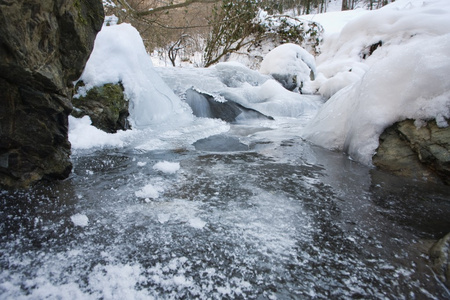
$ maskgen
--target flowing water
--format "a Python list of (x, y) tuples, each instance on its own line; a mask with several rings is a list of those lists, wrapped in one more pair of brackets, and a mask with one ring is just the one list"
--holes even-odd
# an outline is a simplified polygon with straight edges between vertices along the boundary
[[(310, 145), (298, 136), (298, 128), (303, 126), (289, 120), (271, 128), (258, 124), (233, 124), (228, 132), (197, 141), (193, 146), (161, 150), (140, 150), (133, 147), (110, 148), (75, 152), (72, 157), (74, 165), (73, 175), (65, 181), (42, 185), (26, 191), (1, 191), (0, 299), (295, 299), (446, 299), (450, 294), (432, 272), (427, 253), (432, 241), (450, 231), (450, 188), (443, 186), (425, 184), (392, 177), (356, 163), (339, 153), (335, 153)], [(176, 173), (162, 172), (152, 167), (159, 161), (177, 162), (181, 167)]]

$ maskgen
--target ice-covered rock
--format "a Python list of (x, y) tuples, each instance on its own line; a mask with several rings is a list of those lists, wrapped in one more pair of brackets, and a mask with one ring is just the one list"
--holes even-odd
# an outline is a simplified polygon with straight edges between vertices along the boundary
[(160, 171), (164, 173), (170, 174), (174, 174), (178, 171), (180, 170), (180, 163), (178, 162), (174, 162), (163, 161), (156, 163), (153, 167), (153, 169)]
[(217, 118), (230, 123), (234, 123), (244, 121), (260, 119), (267, 120), (273, 120), (273, 118), (263, 114), (254, 109), (248, 108), (238, 103), (224, 99), (220, 99), (223, 101), (218, 101), (215, 97), (207, 93), (198, 91), (194, 89), (190, 89), (186, 91), (186, 100), (196, 117)]
[(109, 83), (115, 84), (121, 82), (124, 88), (124, 95), (130, 102), (129, 108), (131, 125), (136, 128), (142, 128), (170, 120), (179, 122), (192, 119), (192, 114), (188, 106), (182, 102), (164, 82), (157, 73), (154, 68), (150, 57), (147, 53), (139, 32), (129, 24), (123, 23), (119, 25), (104, 26), (97, 36), (92, 54), (80, 79), (86, 84), (78, 90), (80, 96), (86, 95), (87, 91), (94, 87), (102, 86)]
[(430, 120), (435, 119), (441, 127), (445, 125), (441, 120), (450, 118), (450, 82), (446, 79), (450, 71), (450, 31), (448, 34), (424, 36), (420, 38), (410, 40), (403, 45), (391, 48), (388, 56), (380, 58), (371, 66), (362, 78), (353, 84), (342, 89), (329, 99), (310, 123), (305, 127), (303, 136), (314, 143), (330, 149), (340, 150), (347, 153), (354, 159), (368, 165), (372, 165), (372, 158), (379, 144), (379, 137), (385, 129), (395, 123), (406, 119), (421, 120)]

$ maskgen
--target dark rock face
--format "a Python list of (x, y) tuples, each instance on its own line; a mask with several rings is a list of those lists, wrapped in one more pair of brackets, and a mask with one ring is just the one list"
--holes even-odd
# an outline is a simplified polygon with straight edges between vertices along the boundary
[(439, 128), (434, 120), (429, 122), (424, 126), (417, 129), (412, 120), (406, 120), (397, 123), (386, 129), (380, 137), (380, 144), (376, 154), (373, 157), (373, 164), (379, 168), (393, 173), (397, 175), (437, 182), (443, 182), (450, 186), (450, 127)]
[(98, 0), (0, 0), (0, 185), (14, 187), (26, 186), (45, 177), (61, 179), (68, 176), (72, 167), (69, 159), (70, 147), (68, 140), (68, 116), (71, 110), (72, 82), (79, 77), (92, 50), (96, 34), (101, 28), (104, 17), (102, 2)]
[(131, 128), (128, 119), (129, 113), (128, 106), (129, 102), (124, 98), (124, 89), (121, 83), (116, 84), (106, 84), (102, 86), (93, 88), (86, 92), (86, 96), (82, 96), (73, 99), (74, 110), (73, 110), (72, 115), (76, 117), (81, 117), (88, 115), (91, 119), (92, 125), (108, 133), (114, 133), (118, 130), (126, 130)]

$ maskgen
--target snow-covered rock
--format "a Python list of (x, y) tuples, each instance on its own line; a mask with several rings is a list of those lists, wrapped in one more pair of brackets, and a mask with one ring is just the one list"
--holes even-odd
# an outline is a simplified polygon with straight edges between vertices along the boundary
[(261, 64), (260, 71), (263, 74), (271, 75), (274, 79), (278, 81), (287, 89), (291, 91), (302, 88), (304, 82), (310, 81), (311, 77), (313, 80), (316, 69), (315, 60), (310, 53), (298, 45), (290, 43), (286, 43), (277, 47), (268, 53), (264, 58)]
[[(354, 72), (354, 66), (362, 75), (354, 78), (355, 82), (339, 90), (320, 110), (316, 116), (304, 129), (303, 136), (314, 143), (327, 148), (345, 151), (354, 159), (368, 165), (372, 165), (372, 158), (379, 144), (379, 136), (389, 126), (404, 119), (423, 120), (435, 119), (439, 127), (447, 126), (445, 119), (450, 117), (450, 82), (447, 77), (450, 72), (450, 5), (445, 1), (437, 0), (410, 7), (406, 6), (401, 10), (397, 9), (399, 3), (392, 7), (388, 6), (376, 12), (364, 14), (364, 19), (357, 19), (349, 23), (340, 34), (340, 39), (335, 41), (336, 45), (324, 47), (324, 55), (337, 65), (340, 61), (342, 67)], [(377, 48), (365, 61), (366, 71), (361, 68), (361, 50), (379, 40), (383, 41), (382, 46)], [(323, 65), (327, 66), (327, 59), (318, 68)], [(406, 5), (408, 1), (399, 1)]]
[(86, 91), (96, 86), (101, 86), (108, 83), (123, 83), (125, 97), (130, 101), (130, 115), (132, 128), (140, 128), (150, 126), (171, 119), (175, 119), (179, 122), (191, 118), (192, 114), (188, 106), (182, 102), (164, 82), (156, 72), (153, 67), (151, 59), (147, 53), (141, 37), (137, 30), (129, 24), (123, 23), (119, 25), (104, 26), (97, 36), (92, 54), (80, 79), (85, 83), (84, 87), (79, 89), (78, 93), (82, 96), (86, 95)]

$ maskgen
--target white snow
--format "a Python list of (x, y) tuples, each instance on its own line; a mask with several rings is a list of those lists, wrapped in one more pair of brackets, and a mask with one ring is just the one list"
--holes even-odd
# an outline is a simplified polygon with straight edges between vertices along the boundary
[(170, 87), (178, 94), (183, 95), (187, 89), (193, 87), (198, 90), (203, 91), (216, 96), (218, 101), (224, 101), (224, 99), (234, 101), (246, 107), (254, 109), (264, 114), (274, 117), (299, 117), (316, 111), (319, 105), (316, 100), (298, 93), (289, 91), (283, 88), (281, 84), (274, 80), (269, 76), (250, 69), (239, 63), (235, 62), (220, 63), (212, 67), (206, 69), (190, 68), (157, 68), (158, 72)]
[(114, 134), (107, 133), (101, 130), (91, 126), (91, 121), (89, 116), (85, 116), (79, 119), (69, 116), (69, 139), (71, 143), (73, 149), (88, 149), (94, 147), (120, 147), (124, 146), (125, 142), (124, 141), (132, 134), (129, 132), (119, 131), (118, 133)]
[(174, 174), (178, 171), (180, 170), (180, 163), (176, 162), (161, 161), (161, 162), (156, 163), (153, 167), (153, 169), (158, 170), (164, 173), (170, 174)]
[(75, 226), (84, 227), (88, 226), (89, 222), (89, 220), (87, 216), (83, 214), (78, 213), (78, 214), (73, 215), (71, 216), (71, 220)]
[[(396, 122), (408, 118), (419, 120), (416, 125), (433, 118), (442, 126), (447, 126), (444, 118), (450, 118), (450, 82), (447, 77), (450, 72), (450, 2), (441, 0), (429, 1), (413, 1), (399, 0), (393, 5), (389, 5), (377, 11), (365, 13), (363, 17), (355, 19), (345, 26), (336, 40), (331, 39), (324, 44), (323, 51), (318, 69), (322, 74), (319, 90), (328, 95), (338, 90), (320, 110), (316, 116), (305, 128), (303, 136), (314, 143), (327, 148), (344, 151), (354, 159), (369, 165), (378, 145), (378, 138), (385, 128)], [(374, 51), (372, 55), (364, 59), (360, 55), (365, 48), (381, 40), (384, 44)]]

